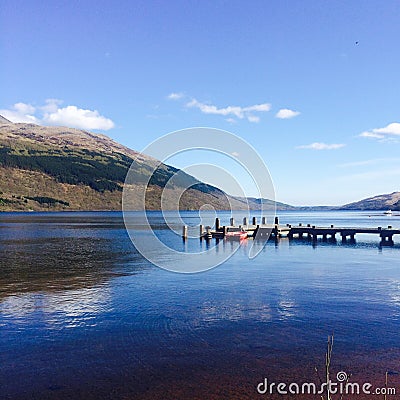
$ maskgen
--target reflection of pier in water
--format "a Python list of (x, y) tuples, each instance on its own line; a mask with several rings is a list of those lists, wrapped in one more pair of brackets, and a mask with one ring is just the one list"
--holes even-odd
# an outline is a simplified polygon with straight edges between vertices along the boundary
[[(372, 234), (379, 235), (380, 239), (380, 245), (385, 246), (394, 246), (393, 236), (400, 233), (400, 229), (396, 229), (391, 226), (386, 228), (380, 227), (375, 228), (363, 227), (338, 227), (331, 225), (328, 227), (322, 227), (310, 224), (304, 225), (303, 224), (295, 225), (288, 224), (280, 226), (278, 217), (275, 217), (274, 224), (267, 224), (266, 218), (262, 216), (261, 224), (257, 224), (257, 218), (253, 216), (251, 225), (246, 216), (241, 225), (236, 225), (233, 218), (230, 219), (230, 225), (226, 226), (221, 226), (219, 218), (216, 218), (213, 229), (209, 226), (205, 227), (200, 224), (199, 235), (200, 239), (223, 239), (228, 232), (233, 232), (244, 231), (248, 233), (248, 237), (257, 240), (264, 240), (273, 239), (278, 242), (281, 237), (286, 237), (290, 239), (307, 239), (313, 243), (316, 243), (319, 237), (325, 242), (331, 241), (335, 243), (337, 234), (339, 235), (343, 243), (355, 243), (355, 238), (356, 234)], [(185, 240), (188, 236), (188, 227), (183, 225), (182, 236)]]

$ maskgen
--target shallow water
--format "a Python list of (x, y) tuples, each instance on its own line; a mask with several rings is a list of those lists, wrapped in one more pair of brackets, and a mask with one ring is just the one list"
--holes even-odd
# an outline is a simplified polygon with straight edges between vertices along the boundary
[[(120, 213), (3, 213), (0, 217), (0, 380), (3, 399), (118, 399), (257, 398), (256, 385), (265, 377), (271, 380), (289, 382), (318, 381), (314, 368), (323, 369), (327, 336), (334, 332), (335, 337), (332, 370), (352, 373), (355, 381), (368, 380), (376, 385), (383, 384), (385, 371), (390, 370), (389, 381), (400, 389), (399, 375), (400, 365), (400, 235), (393, 247), (380, 247), (378, 236), (357, 235), (355, 244), (317, 242), (316, 247), (307, 241), (281, 239), (280, 243), (269, 242), (254, 260), (246, 257), (250, 240), (222, 265), (207, 272), (189, 275), (172, 273), (155, 267), (138, 254), (129, 239)], [(400, 217), (360, 212), (280, 212), (280, 223), (309, 223), (321, 226), (400, 226)], [(150, 213), (150, 219), (158, 234), (178, 248), (188, 248), (178, 236), (170, 236), (159, 213)], [(198, 240), (191, 240), (188, 247), (195, 252), (205, 245)], [(185, 221), (199, 222), (197, 213), (182, 213)], [(221, 213), (222, 224), (228, 223), (229, 214)], [(220, 251), (230, 253), (230, 245), (224, 245)]]

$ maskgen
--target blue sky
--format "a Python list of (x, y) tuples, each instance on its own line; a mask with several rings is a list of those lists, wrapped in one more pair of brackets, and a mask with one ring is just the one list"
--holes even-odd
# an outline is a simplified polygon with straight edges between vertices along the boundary
[[(214, 1), (118, 1), (33, 1), (3, 0), (0, 9), (1, 82), (0, 113), (15, 121), (30, 121), (42, 124), (75, 126), (103, 133), (132, 148), (141, 150), (152, 141), (169, 132), (195, 126), (207, 126), (232, 131), (255, 147), (265, 161), (272, 175), (278, 200), (298, 205), (341, 204), (372, 195), (399, 191), (400, 163), (400, 79), (400, 3), (396, 1)], [(201, 154), (177, 157), (175, 166), (184, 167), (188, 160), (201, 159)], [(213, 183), (211, 177), (199, 176)]]

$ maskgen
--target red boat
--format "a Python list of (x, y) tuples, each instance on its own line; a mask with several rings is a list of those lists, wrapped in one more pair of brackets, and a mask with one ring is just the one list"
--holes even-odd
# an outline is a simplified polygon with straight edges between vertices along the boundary
[(242, 240), (247, 238), (248, 237), (248, 233), (245, 231), (235, 231), (231, 232), (227, 232), (225, 236), (226, 239), (231, 239)]

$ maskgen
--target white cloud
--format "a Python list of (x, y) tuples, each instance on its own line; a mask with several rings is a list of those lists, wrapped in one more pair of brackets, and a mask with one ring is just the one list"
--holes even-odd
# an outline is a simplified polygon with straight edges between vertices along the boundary
[(400, 134), (400, 123), (391, 123), (386, 126), (387, 127), (380, 128), (376, 128), (369, 131), (365, 131), (363, 132), (358, 136), (363, 137), (378, 139), (382, 139), (393, 136), (399, 136)]
[(249, 121), (249, 122), (258, 123), (260, 121), (260, 117), (252, 115), (248, 115), (248, 117), (247, 117)]
[(45, 105), (40, 107), (43, 112), (47, 113), (51, 113), (56, 112), (59, 107), (63, 102), (62, 100), (56, 99), (46, 99), (45, 101)]
[(300, 112), (288, 109), (284, 108), (286, 109), (281, 109), (276, 113), (275, 117), (281, 119), (290, 119), (300, 115)]
[(344, 144), (329, 144), (318, 142), (314, 142), (314, 143), (306, 145), (302, 145), (297, 147), (299, 149), (303, 149), (322, 150), (334, 150), (342, 148), (346, 145)]
[(235, 157), (238, 157), (240, 154), (237, 152), (232, 152), (231, 155)]
[(36, 108), (29, 104), (20, 102), (15, 104), (9, 109), (0, 109), (0, 115), (1, 115), (12, 122), (17, 123), (38, 123), (39, 121), (34, 115)]
[(31, 114), (35, 113), (36, 110), (34, 106), (24, 103), (21, 102), (14, 104), (14, 106), (13, 106), (16, 111), (22, 114)]
[(108, 130), (114, 127), (114, 122), (110, 119), (103, 116), (96, 110), (90, 110), (78, 108), (77, 106), (71, 105), (61, 108), (62, 101), (57, 99), (47, 99), (44, 105), (36, 107), (30, 104), (20, 102), (15, 104), (9, 109), (4, 109), (0, 110), (0, 114), (14, 123), (31, 123), (49, 125), (63, 125), (80, 129), (85, 129), (89, 130), (93, 129), (104, 130)]
[(66, 126), (90, 130), (91, 129), (108, 130), (114, 127), (113, 121), (99, 114), (98, 110), (87, 110), (78, 108), (75, 106), (67, 106), (67, 107), (56, 109), (58, 110), (52, 113), (45, 114), (43, 121), (51, 125), (66, 125)]
[(266, 112), (270, 111), (271, 107), (271, 104), (267, 103), (262, 103), (264, 104), (259, 104), (251, 106), (245, 107), (244, 106), (243, 111), (247, 112), (248, 111)]
[(181, 99), (185, 96), (184, 93), (180, 92), (174, 92), (172, 93), (171, 93), (166, 97), (170, 100), (177, 100)]
[(245, 107), (237, 106), (229, 106), (222, 108), (218, 108), (217, 106), (200, 102), (195, 99), (193, 99), (185, 105), (190, 108), (198, 108), (201, 112), (205, 114), (209, 114), (227, 116), (233, 116), (239, 119), (247, 118), (251, 122), (259, 122), (260, 118), (258, 116), (254, 116), (252, 112), (267, 112), (271, 109), (271, 105), (267, 103), (259, 104), (254, 105)]
[(384, 135), (372, 132), (364, 131), (366, 132), (362, 132), (359, 136), (361, 137), (374, 138), (379, 139), (383, 139), (385, 137)]

